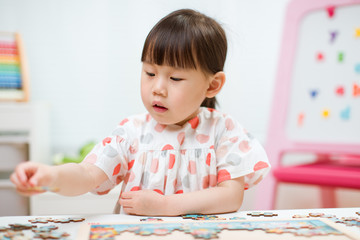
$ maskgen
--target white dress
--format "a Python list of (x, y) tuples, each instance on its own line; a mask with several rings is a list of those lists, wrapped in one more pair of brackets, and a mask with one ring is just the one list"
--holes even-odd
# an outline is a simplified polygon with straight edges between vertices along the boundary
[(251, 136), (241, 125), (230, 116), (213, 109), (201, 108), (199, 114), (182, 126), (174, 125), (163, 125), (156, 122), (148, 113), (127, 118), (120, 123), (110, 136), (106, 137), (101, 143), (97, 144), (84, 160), (94, 164), (103, 170), (108, 175), (108, 180), (93, 190), (93, 193), (102, 195), (108, 193), (113, 187), (122, 182), (122, 192), (150, 189), (165, 195), (190, 192), (216, 186), (220, 182), (240, 177), (245, 176), (245, 190), (259, 183), (270, 170), (270, 164), (263, 148), (256, 139)]

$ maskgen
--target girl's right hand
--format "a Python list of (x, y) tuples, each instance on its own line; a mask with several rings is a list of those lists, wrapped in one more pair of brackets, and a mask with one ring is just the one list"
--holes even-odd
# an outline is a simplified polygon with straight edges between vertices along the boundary
[(55, 174), (52, 170), (52, 167), (44, 164), (31, 162), (26, 162), (18, 165), (15, 169), (10, 178), (10, 179), (15, 185), (18, 192), (23, 195), (29, 196), (40, 193), (44, 192), (41, 187), (49, 186), (53, 183), (55, 178)]

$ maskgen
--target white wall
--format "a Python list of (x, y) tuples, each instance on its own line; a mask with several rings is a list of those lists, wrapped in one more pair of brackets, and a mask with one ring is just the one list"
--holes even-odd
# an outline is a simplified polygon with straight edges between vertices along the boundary
[(244, 1), (232, 0), (219, 1), (215, 0), (182, 0), (176, 1), (154, 0), (121, 1), (117, 0), (35, 0), (31, 1), (21, 0), (0, 0), (0, 31), (19, 31), (23, 37), (30, 72), (31, 90), (31, 101), (44, 101), (51, 104), (51, 140), (52, 152), (72, 153), (89, 140), (100, 140), (110, 132), (123, 117), (145, 111), (141, 101), (139, 91), (140, 67), (140, 57), (143, 43), (148, 32), (159, 19), (175, 9), (184, 8), (193, 8), (213, 17), (222, 23), (228, 35), (229, 45), (228, 58), (226, 63), (227, 83), (218, 98), (221, 110), (234, 115), (250, 131), (262, 141), (265, 137), (281, 35), (284, 13), (288, 0), (267, 1), (263, 0)]

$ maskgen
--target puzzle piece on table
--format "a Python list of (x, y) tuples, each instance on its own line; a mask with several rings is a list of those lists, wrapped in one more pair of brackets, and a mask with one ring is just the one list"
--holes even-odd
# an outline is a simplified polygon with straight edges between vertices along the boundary
[(220, 218), (219, 216), (215, 215), (211, 215), (195, 214), (185, 214), (187, 215), (182, 215), (183, 220), (184, 219), (201, 220), (226, 220), (226, 218)]
[(342, 223), (346, 225), (347, 226), (355, 226), (360, 227), (360, 218), (354, 217), (343, 217), (338, 221), (336, 222), (341, 223)]
[(271, 217), (278, 216), (278, 214), (270, 212), (250, 212), (252, 213), (248, 213), (246, 214), (252, 217), (258, 217), (262, 216), (267, 217)]
[(73, 217), (75, 218), (69, 217), (71, 218), (57, 218), (52, 220), (52, 222), (57, 223), (64, 223), (77, 222), (81, 222), (85, 220), (85, 218), (77, 217)]
[(56, 219), (49, 217), (50, 218), (43, 217), (40, 217), (36, 218), (27, 220), (32, 223), (41, 223), (45, 224), (50, 222), (59, 223), (64, 223), (77, 222), (81, 222), (85, 220), (85, 218), (79, 217), (61, 218), (54, 218)]
[(307, 218), (310, 216), (306, 215), (296, 214), (291, 217), (293, 218)]
[[(33, 232), (34, 238), (49, 239), (66, 239), (70, 235), (65, 232), (61, 232), (53, 231), (58, 229), (58, 226), (54, 225), (37, 226), (32, 224), (15, 223), (13, 224), (9, 224), (10, 227), (0, 226), (0, 239), (28, 240), (33, 239), (22, 232), (25, 230), (30, 230)], [(55, 219), (47, 217), (38, 217), (33, 219), (27, 220), (32, 223), (43, 223), (45, 224), (50, 222), (59, 223), (81, 222), (86, 219), (81, 217), (59, 218)]]
[(358, 220), (353, 220), (349, 221), (345, 221), (345, 225), (348, 226), (355, 226), (360, 228), (360, 221)]
[(229, 220), (246, 220), (246, 218), (242, 217), (233, 217), (229, 218)]
[(9, 228), (4, 226), (0, 226), (0, 232), (3, 232), (9, 230)]
[(281, 234), (285, 233), (284, 229), (280, 228), (274, 228), (272, 229), (266, 229), (265, 232), (268, 233), (272, 233)]
[(65, 223), (69, 223), (72, 221), (68, 218), (56, 218), (58, 219), (54, 219), (53, 222), (56, 223), (63, 223), (61, 224)]
[(330, 214), (325, 214), (320, 217), (322, 218), (327, 218), (331, 219), (336, 218), (336, 215)]
[(36, 218), (27, 220), (32, 223), (41, 223), (45, 224), (49, 222), (53, 222), (53, 218), (40, 217)]
[(3, 235), (5, 238), (6, 239), (13, 239), (21, 237), (25, 236), (24, 235), (22, 231), (17, 231), (10, 230), (6, 231)]
[(271, 217), (278, 216), (278, 214), (270, 212), (264, 212), (263, 215), (265, 217)]
[(150, 222), (155, 221), (162, 221), (164, 220), (160, 218), (148, 217), (146, 218), (140, 219), (140, 221)]
[(82, 222), (86, 219), (85, 218), (79, 217), (72, 217), (68, 219), (72, 222)]
[(49, 225), (47, 226), (43, 226), (34, 228), (31, 230), (35, 233), (50, 232), (54, 230), (57, 230), (58, 228), (57, 226), (53, 225)]
[(33, 228), (37, 226), (30, 224), (26, 224), (16, 223), (14, 224), (9, 224), (11, 230), (17, 231), (28, 230)]
[(250, 212), (252, 213), (247, 213), (248, 216), (257, 217), (263, 216), (262, 215), (262, 213), (260, 212)]
[[(307, 215), (294, 215), (291, 217), (296, 218), (306, 218), (313, 217), (326, 218), (336, 223), (339, 223), (344, 224), (347, 226), (355, 226), (360, 227), (360, 218), (356, 217), (347, 217), (337, 218), (336, 215), (331, 214), (319, 213), (310, 213)], [(355, 213), (358, 214), (358, 212)]]
[(40, 232), (35, 234), (34, 238), (49, 239), (62, 239), (67, 237), (70, 236), (68, 233), (64, 232), (58, 232), (54, 231), (52, 232)]
[(309, 213), (309, 216), (312, 217), (321, 217), (325, 215), (326, 214), (322, 213), (312, 212), (314, 213)]

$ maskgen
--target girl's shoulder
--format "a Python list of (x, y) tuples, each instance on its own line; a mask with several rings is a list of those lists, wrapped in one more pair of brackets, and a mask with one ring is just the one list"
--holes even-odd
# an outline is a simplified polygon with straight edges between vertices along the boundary
[(243, 126), (238, 120), (231, 115), (214, 109), (206, 108), (201, 108), (199, 116), (199, 121), (202, 122), (202, 128), (212, 129), (214, 133), (219, 139), (225, 136), (229, 136), (232, 137), (237, 136), (242, 138), (244, 137), (253, 138), (251, 134)]
[(210, 124), (214, 126), (218, 126), (231, 127), (228, 125), (232, 125), (234, 124), (239, 125), (240, 123), (233, 117), (230, 114), (224, 113), (218, 110), (210, 108), (200, 107), (200, 112), (198, 116), (199, 117), (199, 121), (203, 123), (204, 124)]
[(144, 127), (145, 126), (149, 124), (151, 117), (148, 113), (142, 113), (140, 114), (132, 115), (122, 119), (115, 127), (112, 133), (112, 135), (119, 136), (123, 137), (127, 139), (131, 139), (133, 137), (138, 135)]
[(142, 113), (140, 114), (132, 115), (127, 117), (123, 119), (119, 122), (118, 126), (123, 127), (139, 127), (137, 126), (143, 125), (151, 121), (151, 117), (149, 113)]
[(221, 111), (216, 109), (204, 107), (200, 107), (199, 115), (201, 116), (201, 115), (207, 118), (225, 118), (230, 115), (224, 113)]

